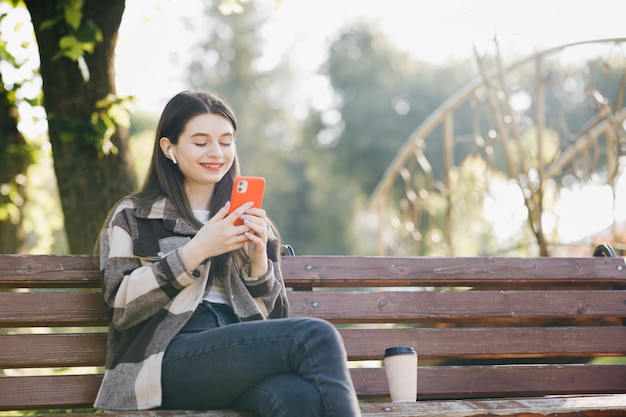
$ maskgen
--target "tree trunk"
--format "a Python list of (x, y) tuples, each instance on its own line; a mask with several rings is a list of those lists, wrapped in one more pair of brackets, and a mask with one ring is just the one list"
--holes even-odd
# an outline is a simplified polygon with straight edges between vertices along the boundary
[(103, 40), (97, 43), (92, 54), (83, 54), (89, 71), (89, 79), (85, 81), (76, 62), (64, 56), (54, 58), (59, 51), (59, 40), (70, 33), (66, 22), (61, 22), (42, 28), (42, 23), (50, 19), (61, 11), (58, 0), (25, 0), (31, 16), (38, 43), (43, 81), (44, 103), (48, 118), (49, 133), (61, 202), (71, 253), (91, 253), (107, 213), (117, 200), (135, 189), (136, 179), (128, 150), (128, 129), (118, 126), (111, 140), (119, 152), (104, 154), (101, 142), (103, 135), (98, 136), (98, 130), (92, 119), (98, 101), (116, 94), (114, 76), (114, 52), (118, 31), (125, 5), (124, 0), (85, 0), (82, 11), (84, 19), (91, 19), (102, 32)]

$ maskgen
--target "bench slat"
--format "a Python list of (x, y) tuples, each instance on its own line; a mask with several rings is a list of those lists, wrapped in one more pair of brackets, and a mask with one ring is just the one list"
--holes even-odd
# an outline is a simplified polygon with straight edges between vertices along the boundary
[(85, 255), (76, 255), (72, 256), (64, 255), (0, 255), (0, 287), (63, 287), (100, 288), (100, 282), (97, 257)]
[[(548, 321), (554, 319), (593, 320), (626, 317), (626, 292), (606, 291), (579, 291), (572, 302), (572, 291), (499, 291), (419, 292), (314, 292), (295, 292), (290, 294), (291, 316), (312, 316), (324, 318), (336, 323), (426, 322), (430, 323), (450, 321), (463, 322), (496, 319), (514, 322), (525, 322), (537, 319)], [(29, 326), (69, 326), (73, 325), (98, 326), (107, 324), (104, 314), (101, 293), (33, 293), (0, 293), (0, 326), (8, 327)]]
[(26, 409), (73, 408), (92, 407), (94, 401), (102, 379), (102, 375), (61, 375), (57, 376), (0, 377), (0, 410)]
[[(588, 394), (613, 392), (618, 393), (626, 393), (626, 365), (586, 365), (531, 365), (463, 366), (418, 366), (418, 397), (424, 399), (483, 398), (529, 396), (543, 395), (547, 392), (557, 395)], [(350, 370), (357, 391), (362, 398), (370, 397), (379, 398), (388, 395), (388, 387), (384, 368), (364, 368)]]
[(392, 346), (411, 346), (415, 348), (420, 358), (424, 360), (457, 358), (462, 359), (501, 358), (562, 358), (608, 356), (621, 356), (626, 354), (626, 327), (601, 326), (575, 328), (567, 327), (545, 328), (455, 328), (433, 329), (428, 328), (378, 329), (340, 329), (350, 360), (380, 360), (385, 348)]
[(338, 292), (296, 292), (290, 295), (290, 308), (294, 316), (311, 316), (322, 317), (336, 323), (381, 322), (421, 322), (430, 323), (450, 321), (461, 322), (476, 322), (486, 319), (497, 319), (515, 322), (525, 322), (537, 319), (546, 321), (554, 319), (601, 319), (626, 317), (626, 292), (622, 293), (614, 291), (579, 291), (573, 296), (572, 291), (560, 291), (507, 291), (407, 292), (383, 291), (354, 293)]
[[(626, 264), (623, 258), (598, 257), (578, 258), (521, 258), (457, 257), (442, 258), (434, 257), (417, 257), (395, 258), (351, 256), (298, 256), (282, 258), (283, 274), (288, 285), (302, 287), (317, 286), (342, 287), (427, 286), (464, 286), (497, 285), (503, 288), (520, 285), (547, 284), (567, 285), (586, 284), (626, 285)], [(0, 288), (19, 286), (31, 287), (52, 286), (73, 286), (95, 288), (101, 286), (96, 258), (86, 255), (2, 255), (0, 257)]]
[(414, 403), (391, 404), (387, 403), (369, 404), (361, 404), (362, 415), (369, 417), (379, 416), (384, 417), (477, 417), (498, 416), (521, 417), (623, 417), (626, 406), (626, 395), (615, 394), (617, 395), (592, 395), (580, 397), (567, 396), (563, 397), (501, 399), (447, 401), (418, 401)]
[[(390, 403), (364, 404), (360, 405), (362, 417), (485, 417), (486, 413), (490, 416), (531, 417), (623, 417), (623, 411), (626, 405), (626, 395), (614, 394), (616, 395), (593, 395), (581, 397), (520, 398), (510, 399), (468, 400), (446, 401), (420, 401), (413, 403), (394, 404)], [(106, 417), (250, 417), (250, 413), (238, 412), (230, 410), (208, 411), (178, 410), (115, 412), (108, 412)], [(76, 417), (94, 417), (90, 414), (63, 414), (59, 416)]]
[(31, 292), (29, 293), (0, 293), (0, 327), (57, 326), (107, 326), (108, 322), (104, 314), (104, 303), (101, 293), (94, 293), (38, 292)]
[(598, 284), (626, 285), (626, 273), (625, 260), (621, 258), (540, 258), (445, 257), (410, 257), (406, 258), (394, 257), (296, 256), (297, 257), (283, 257), (281, 267), (291, 285), (302, 286), (360, 287), (367, 286), (396, 286), (395, 280), (403, 282), (402, 286), (475, 286), (496, 284), (502, 288), (514, 286), (538, 284), (551, 284), (568, 285), (589, 283)]
[[(487, 411), (490, 416), (529, 417), (555, 416), (564, 417), (623, 417), (623, 410), (626, 403), (626, 395), (599, 395), (597, 396), (544, 398), (528, 398), (481, 400), (436, 401), (419, 401), (413, 404), (405, 403), (401, 405), (389, 403), (365, 404), (360, 405), (363, 417), (484, 417)], [(161, 410), (157, 412), (152, 411), (108, 412), (107, 417), (251, 417), (249, 413), (230, 410), (208, 411), (178, 410)], [(59, 416), (78, 417), (94, 417), (89, 414), (63, 414)]]
[[(458, 328), (440, 329), (340, 329), (350, 360), (380, 360), (385, 348), (392, 346), (414, 346), (421, 360), (498, 358), (502, 359), (523, 358), (582, 358), (603, 356), (617, 356), (626, 354), (626, 327), (601, 326), (578, 328), (482, 328), (462, 329)], [(0, 368), (88, 366), (100, 366), (104, 365), (106, 333), (96, 334), (34, 334), (0, 335), (2, 350), (0, 357)]]
[[(350, 360), (380, 360), (385, 348), (392, 346), (414, 346), (421, 360), (447, 359), (516, 358), (577, 358), (617, 356), (626, 354), (626, 327), (613, 327), (604, 326), (577, 328), (525, 328), (419, 329), (340, 329)], [(100, 366), (104, 365), (106, 333), (96, 334), (36, 334), (0, 335), (1, 350), (0, 368), (85, 366)]]
[[(147, 410), (145, 411), (130, 411), (106, 412), (106, 417), (255, 417), (251, 414), (243, 411), (227, 410), (157, 410)], [(69, 414), (55, 414), (56, 417), (99, 417), (99, 415), (94, 414), (74, 413)], [(369, 417), (373, 417), (379, 414), (368, 414)], [(604, 415), (599, 416), (604, 417)]]
[(45, 367), (100, 366), (104, 366), (105, 357), (106, 333), (99, 334), (24, 334), (0, 335), (0, 346), (2, 346), (2, 355), (0, 355), (0, 368)]
[[(606, 366), (602, 365), (520, 366), (477, 366), (455, 367), (440, 366), (434, 367), (423, 366), (418, 368), (418, 397), (422, 399), (432, 399), (486, 397), (534, 396), (549, 392), (558, 395), (605, 393), (609, 390), (626, 393), (626, 365)], [(0, 410), (75, 407), (88, 407), (93, 403), (101, 380), (101, 375), (66, 375), (62, 376), (0, 377)], [(357, 392), (361, 398), (383, 398), (389, 396), (385, 372), (382, 368), (350, 369)]]

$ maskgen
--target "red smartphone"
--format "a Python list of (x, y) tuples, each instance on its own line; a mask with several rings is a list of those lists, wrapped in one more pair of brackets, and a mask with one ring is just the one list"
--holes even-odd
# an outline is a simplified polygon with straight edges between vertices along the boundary
[[(253, 208), (261, 208), (264, 192), (265, 184), (265, 180), (263, 177), (241, 176), (234, 179), (230, 202), (231, 203), (230, 207), (229, 214), (243, 204), (251, 201), (254, 203)], [(242, 225), (243, 223), (241, 219), (237, 219), (234, 225)]]

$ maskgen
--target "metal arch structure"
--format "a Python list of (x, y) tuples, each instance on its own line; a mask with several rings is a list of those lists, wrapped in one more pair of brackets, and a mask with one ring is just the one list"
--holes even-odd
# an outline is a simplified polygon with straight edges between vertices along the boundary
[[(548, 183), (569, 170), (576, 178), (602, 177), (602, 181), (612, 187), (614, 198), (620, 158), (626, 155), (626, 108), (624, 104), (625, 71), (614, 103), (603, 97), (592, 86), (586, 86), (588, 97), (595, 105), (595, 116), (585, 123), (585, 128), (568, 139), (566, 144), (556, 156), (545, 163), (529, 164), (522, 151), (524, 145), (522, 135), (530, 128), (534, 129), (533, 140), (540, 161), (546, 158), (542, 155), (547, 135), (544, 117), (546, 105), (545, 86), (542, 80), (546, 60), (566, 50), (585, 45), (604, 44), (618, 50), (626, 44), (626, 38), (612, 38), (571, 43), (539, 52), (506, 66), (502, 64), (497, 43), (495, 57), (485, 58), (474, 51), (480, 75), (440, 106), (414, 130), (394, 158), (370, 197), (369, 209), (376, 213), (378, 221), (378, 254), (426, 255), (430, 254), (452, 256), (456, 255), (453, 210), (455, 202), (455, 182), (452, 173), (459, 170), (454, 153), (459, 140), (454, 130), (454, 114), (462, 105), (472, 102), (475, 108), (487, 108), (491, 115), (490, 137), (484, 138), (482, 122), (476, 117), (473, 135), (476, 152), (493, 171), (493, 149), (496, 145), (502, 150), (506, 164), (505, 175), (519, 186), (527, 212), (526, 227), (530, 241), (519, 242), (519, 247), (525, 247), (524, 252), (542, 256), (550, 256), (558, 242), (543, 230), (542, 219)], [(535, 112), (532, 122), (524, 121), (524, 127), (520, 126), (519, 116), (511, 104), (511, 84), (508, 80), (515, 72), (534, 64), (535, 84), (532, 93)], [(434, 163), (426, 157), (427, 145), (436, 140), (442, 140), (443, 158), (440, 162), (444, 173), (440, 178), (435, 178), (433, 172)], [(445, 214), (436, 222), (432, 218), (428, 201), (433, 196), (445, 201)], [(439, 239), (440, 252), (426, 251), (424, 241), (436, 229)], [(604, 161), (602, 174), (596, 171), (600, 160)], [(496, 68), (488, 71), (486, 67), (488, 60)], [(401, 249), (412, 245), (411, 250)], [(480, 253), (491, 256), (496, 253)]]

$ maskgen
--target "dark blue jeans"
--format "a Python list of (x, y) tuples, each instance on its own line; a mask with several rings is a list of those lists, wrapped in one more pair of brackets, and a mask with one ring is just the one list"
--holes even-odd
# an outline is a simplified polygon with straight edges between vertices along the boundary
[(346, 364), (346, 355), (340, 335), (332, 325), (325, 321), (313, 318), (293, 318), (239, 323), (229, 306), (204, 302), (197, 308), (190, 320), (170, 344), (165, 353), (162, 376), (163, 409), (211, 409), (234, 408), (249, 411), (260, 417), (323, 417), (347, 417), (360, 416), (359, 406)]

